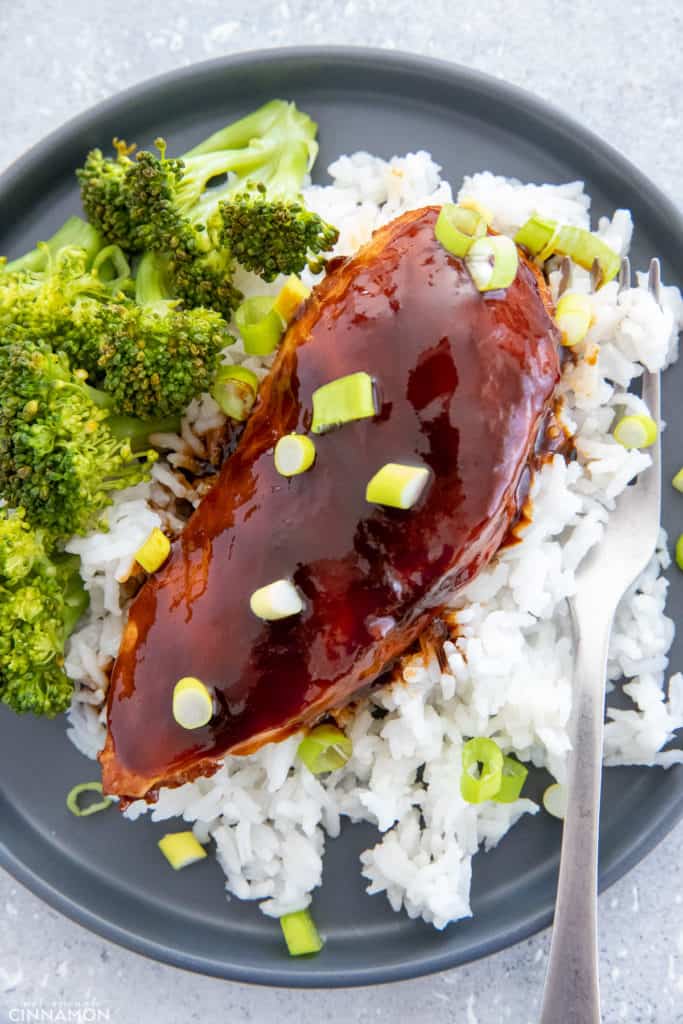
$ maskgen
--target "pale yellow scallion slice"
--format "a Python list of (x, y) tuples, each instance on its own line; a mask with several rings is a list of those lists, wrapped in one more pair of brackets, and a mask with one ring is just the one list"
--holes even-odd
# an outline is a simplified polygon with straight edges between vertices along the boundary
[(181, 870), (189, 865), (207, 857), (207, 853), (191, 831), (165, 834), (158, 842), (158, 846), (164, 856), (174, 870)]
[(683, 468), (681, 468), (675, 475), (672, 480), (672, 484), (674, 488), (680, 492), (683, 492)]
[(565, 818), (568, 804), (566, 787), (558, 782), (547, 787), (543, 795), (543, 804), (546, 811), (555, 817), (561, 820)]
[(476, 238), (486, 235), (487, 223), (484, 217), (474, 209), (450, 203), (443, 205), (439, 213), (434, 229), (436, 239), (448, 252), (457, 257), (464, 257), (471, 248)]
[(429, 470), (424, 467), (419, 467), (394, 463), (387, 463), (371, 478), (366, 488), (366, 500), (370, 503), (405, 510), (412, 508), (419, 500), (427, 484), (429, 477)]
[(179, 725), (186, 729), (191, 730), (203, 727), (210, 721), (213, 715), (213, 699), (207, 687), (198, 679), (194, 677), (184, 677), (177, 682), (174, 688), (172, 706), (174, 718)]
[(170, 552), (170, 542), (160, 529), (155, 527), (141, 546), (135, 553), (135, 560), (149, 573), (155, 572), (166, 560)]
[(224, 413), (231, 418), (239, 422), (246, 421), (255, 403), (259, 387), (259, 380), (254, 372), (243, 366), (232, 365), (219, 367), (211, 391), (211, 395)]
[(559, 299), (556, 309), (555, 321), (562, 336), (562, 344), (567, 347), (573, 347), (585, 339), (591, 324), (593, 316), (590, 299), (585, 294), (568, 292)]
[(311, 289), (303, 283), (297, 275), (290, 275), (276, 297), (272, 308), (277, 312), (286, 324), (291, 323), (302, 305), (311, 296)]
[(479, 238), (475, 241), (464, 259), (476, 286), (480, 292), (503, 289), (510, 286), (516, 277), (519, 261), (517, 248), (513, 240), (503, 235)]
[(274, 449), (274, 460), (276, 469), (279, 474), (286, 477), (291, 477), (305, 472), (312, 466), (315, 459), (316, 451), (314, 442), (307, 436), (293, 433), (279, 439)]
[(297, 589), (291, 581), (285, 579), (281, 579), (260, 588), (253, 592), (250, 599), (250, 606), (254, 615), (266, 621), (276, 621), (300, 614), (304, 606), (302, 599)]
[(614, 428), (613, 436), (620, 444), (627, 448), (645, 448), (650, 446), (656, 441), (658, 434), (657, 424), (649, 415), (628, 415), (621, 418)]

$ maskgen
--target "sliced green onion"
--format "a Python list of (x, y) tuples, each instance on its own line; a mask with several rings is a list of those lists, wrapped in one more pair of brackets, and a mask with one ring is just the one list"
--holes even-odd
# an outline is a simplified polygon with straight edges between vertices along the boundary
[(556, 308), (555, 321), (562, 335), (562, 344), (567, 347), (572, 347), (583, 341), (587, 334), (591, 324), (593, 316), (591, 302), (585, 294), (568, 292), (561, 297)]
[(675, 546), (675, 560), (677, 565), (679, 569), (683, 570), (683, 534), (679, 536)]
[(502, 803), (511, 803), (518, 800), (528, 774), (528, 768), (515, 759), (505, 755), (503, 764), (501, 785), (493, 799), (497, 802)]
[(627, 448), (643, 448), (651, 446), (656, 440), (658, 435), (657, 423), (649, 415), (628, 415), (621, 418), (614, 428), (613, 436), (620, 444)]
[(478, 238), (473, 244), (466, 255), (465, 261), (476, 286), (480, 292), (508, 288), (516, 277), (519, 260), (517, 248), (513, 240), (503, 235)]
[(66, 806), (71, 813), (78, 817), (90, 816), (106, 809), (111, 805), (113, 801), (106, 797), (99, 801), (94, 802), (82, 807), (79, 802), (80, 795), (84, 793), (91, 793), (103, 794), (102, 783), (95, 781), (76, 785), (69, 792), (66, 799)]
[(542, 800), (546, 811), (555, 817), (562, 820), (565, 818), (568, 804), (566, 787), (556, 782), (545, 789)]
[(316, 455), (315, 443), (307, 436), (293, 433), (280, 438), (275, 446), (274, 455), (275, 468), (282, 476), (291, 477), (305, 472), (312, 466)]
[(174, 870), (180, 870), (191, 864), (207, 857), (207, 852), (197, 840), (192, 831), (166, 834), (158, 842), (158, 847)]
[(239, 422), (246, 421), (255, 403), (259, 386), (259, 380), (255, 373), (249, 369), (241, 366), (219, 366), (211, 391), (211, 395), (224, 413), (231, 418)]
[(429, 479), (429, 470), (424, 467), (420, 467), (391, 463), (387, 463), (373, 476), (367, 485), (366, 492), (366, 500), (370, 503), (405, 510), (409, 509), (415, 505), (421, 496)]
[(322, 433), (327, 430), (345, 423), (361, 419), (374, 417), (376, 412), (373, 382), (369, 374), (361, 371), (334, 380), (316, 389), (312, 395), (313, 415), (311, 430), (315, 433)]
[(601, 239), (586, 229), (568, 226), (564, 226), (559, 229), (554, 244), (554, 251), (562, 255), (567, 255), (576, 263), (589, 271), (597, 259), (601, 275), (601, 284), (606, 284), (618, 275), (621, 264), (621, 257)]
[(235, 321), (243, 339), (245, 352), (252, 355), (266, 356), (277, 348), (284, 330), (282, 319), (278, 313), (273, 307), (273, 299), (268, 296), (254, 296), (243, 301), (235, 312)]
[(155, 527), (141, 546), (135, 553), (134, 558), (146, 572), (153, 573), (165, 562), (170, 552), (171, 542), (160, 529)]
[(600, 268), (601, 284), (609, 282), (618, 274), (621, 264), (621, 257), (601, 239), (587, 229), (567, 225), (559, 226), (556, 221), (533, 216), (521, 227), (515, 236), (517, 244), (524, 246), (534, 258), (543, 261), (554, 253), (568, 256), (576, 263), (590, 271), (596, 259)]
[(486, 235), (487, 227), (486, 219), (474, 209), (459, 205), (447, 203), (441, 209), (435, 225), (435, 237), (446, 250), (457, 257), (464, 257), (470, 249), (475, 239)]
[(493, 223), (494, 215), (492, 211), (482, 203), (470, 196), (460, 197), (457, 203), (460, 207), (475, 211), (483, 217), (488, 227)]
[(297, 752), (299, 758), (314, 775), (336, 770), (344, 766), (352, 755), (352, 742), (343, 731), (332, 725), (321, 725), (311, 730), (302, 741), (299, 746)]
[(303, 910), (285, 915), (280, 918), (280, 923), (290, 956), (298, 956), (316, 954), (322, 949), (323, 944), (314, 922), (308, 910)]
[(254, 615), (266, 621), (276, 621), (296, 615), (303, 611), (304, 605), (298, 590), (289, 580), (281, 579), (258, 589), (252, 593), (250, 600), (250, 607)]
[(514, 237), (515, 242), (526, 249), (532, 257), (536, 257), (547, 248), (557, 229), (557, 222), (553, 220), (539, 217), (534, 215), (519, 229)]
[(681, 468), (675, 475), (672, 480), (672, 484), (675, 489), (683, 493), (683, 468)]
[(183, 728), (191, 730), (203, 727), (213, 718), (213, 699), (207, 687), (198, 679), (194, 677), (184, 677), (175, 684), (172, 701), (172, 710), (174, 719)]
[(275, 310), (281, 317), (285, 324), (289, 324), (294, 318), (302, 305), (311, 296), (311, 289), (303, 283), (297, 275), (290, 275), (276, 297), (273, 306)]
[[(492, 799), (500, 790), (502, 781), (504, 758), (499, 746), (491, 739), (484, 737), (475, 737), (464, 744), (462, 755), (462, 771), (460, 783), (461, 795), (466, 802), (476, 804)], [(471, 774), (478, 764), (482, 766), (478, 776)]]

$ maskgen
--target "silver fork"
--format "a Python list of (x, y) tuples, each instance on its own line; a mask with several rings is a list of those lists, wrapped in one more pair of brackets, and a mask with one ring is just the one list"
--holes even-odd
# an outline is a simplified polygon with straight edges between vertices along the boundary
[[(570, 602), (576, 645), (573, 697), (574, 703), (571, 728), (573, 750), (568, 767), (568, 806), (564, 823), (555, 916), (540, 1024), (600, 1024), (599, 966), (597, 924), (598, 853), (605, 684), (609, 640), (613, 619), (620, 599), (650, 561), (655, 549), (660, 522), (661, 456), (659, 437), (651, 450), (652, 464), (619, 498), (601, 540), (577, 570), (577, 592)], [(642, 395), (655, 422), (660, 423), (660, 374), (644, 371)], [(660, 263), (655, 259), (650, 262), (647, 287), (661, 306)], [(621, 289), (630, 285), (630, 267), (627, 259), (623, 260), (619, 280)]]

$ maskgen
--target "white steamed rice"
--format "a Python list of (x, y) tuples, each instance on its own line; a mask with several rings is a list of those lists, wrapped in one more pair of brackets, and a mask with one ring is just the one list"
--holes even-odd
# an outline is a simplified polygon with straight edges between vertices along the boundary
[[(616, 409), (642, 410), (641, 400), (626, 391), (644, 365), (655, 370), (674, 360), (683, 307), (678, 289), (664, 288), (664, 312), (652, 300), (641, 277), (637, 286), (620, 294), (614, 282), (591, 296), (596, 321), (562, 379), (566, 421), (577, 437), (578, 461), (568, 464), (558, 455), (538, 474), (533, 485), (534, 516), (521, 544), (504, 550), (478, 578), (452, 601), (458, 629), (444, 645), (447, 669), (419, 654), (403, 661), (399, 681), (376, 692), (353, 712), (348, 725), (354, 755), (343, 770), (316, 778), (296, 760), (298, 735), (247, 758), (228, 757), (215, 776), (162, 792), (152, 808), (137, 800), (125, 813), (131, 820), (148, 811), (156, 821), (178, 816), (191, 824), (201, 843), (213, 840), (229, 893), (259, 902), (264, 913), (275, 916), (305, 907), (321, 880), (325, 842), (339, 834), (341, 817), (374, 823), (382, 835), (360, 858), (369, 893), (385, 893), (392, 907), (441, 927), (470, 913), (471, 859), (478, 850), (494, 847), (521, 816), (540, 811), (531, 800), (470, 805), (460, 798), (461, 745), (472, 735), (492, 735), (504, 750), (547, 770), (560, 782), (566, 774), (573, 652), (566, 600), (575, 588), (575, 571), (583, 556), (600, 538), (616, 496), (649, 461), (649, 455), (618, 446), (609, 433)], [(110, 530), (72, 541), (68, 549), (81, 555), (83, 576), (92, 601), (88, 620), (71, 639), (65, 668), (77, 684), (68, 723), (70, 739), (91, 758), (104, 744), (106, 671), (117, 651), (125, 608), (119, 582), (130, 573), (135, 550), (154, 525), (176, 532), (182, 524), (173, 511), (174, 498), (201, 499), (173, 467), (204, 451), (203, 435), (224, 421), (207, 395), (188, 409), (181, 435), (158, 439), (170, 454), (155, 467), (153, 481), (117, 495), (109, 514)], [(619, 607), (610, 647), (609, 680), (629, 679), (624, 689), (633, 707), (609, 711), (604, 744), (606, 764), (670, 764), (683, 761), (683, 750), (663, 750), (683, 723), (683, 676), (665, 677), (675, 626), (665, 614), (667, 550), (663, 531), (657, 555)], [(363, 152), (341, 157), (330, 167), (332, 185), (307, 189), (307, 204), (340, 227), (338, 253), (351, 253), (369, 239), (374, 229), (408, 209), (452, 200), (451, 188), (427, 152), (385, 161)], [(525, 185), (484, 172), (465, 179), (458, 196), (473, 196), (492, 210), (496, 229), (511, 234), (533, 213), (590, 228), (590, 200), (579, 181), (563, 185)], [(596, 230), (619, 253), (627, 253), (633, 228), (629, 211), (617, 210), (611, 220), (601, 219)], [(241, 360), (263, 376), (268, 362), (246, 358), (239, 344), (225, 354), (226, 361)], [(571, 288), (590, 292), (589, 274), (575, 267)], [(245, 275), (242, 288), (263, 292), (263, 283)]]

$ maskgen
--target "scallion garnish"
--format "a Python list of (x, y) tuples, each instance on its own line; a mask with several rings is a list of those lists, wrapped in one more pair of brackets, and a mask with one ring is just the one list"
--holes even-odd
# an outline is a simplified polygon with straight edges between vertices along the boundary
[(557, 304), (555, 316), (555, 321), (562, 335), (562, 344), (567, 347), (572, 347), (583, 341), (587, 334), (592, 321), (593, 315), (590, 299), (585, 294), (568, 292), (560, 298)]
[(332, 725), (320, 725), (311, 730), (302, 741), (299, 746), (297, 752), (299, 758), (314, 775), (336, 770), (344, 766), (352, 755), (352, 742), (343, 731)]
[(675, 560), (678, 568), (683, 570), (683, 533), (678, 538), (676, 542), (675, 549)]
[(628, 415), (621, 418), (616, 425), (613, 432), (614, 439), (627, 448), (643, 448), (651, 446), (656, 440), (658, 435), (658, 428), (656, 423), (649, 415)]
[(216, 374), (211, 391), (211, 395), (224, 413), (231, 418), (239, 422), (246, 421), (255, 403), (259, 386), (259, 380), (255, 373), (249, 369), (241, 366), (220, 366)]
[(436, 238), (447, 251), (457, 257), (464, 257), (471, 248), (476, 238), (486, 235), (487, 227), (486, 219), (474, 209), (459, 205), (448, 203), (442, 206), (434, 228)]
[(518, 800), (528, 774), (528, 768), (513, 758), (505, 755), (503, 763), (502, 776), (500, 788), (493, 798), (497, 803), (511, 803)]
[(513, 240), (503, 235), (497, 235), (478, 238), (471, 246), (465, 258), (466, 264), (479, 292), (504, 289), (510, 286), (516, 277), (519, 260), (517, 248)]
[(609, 282), (618, 274), (622, 258), (600, 238), (586, 229), (568, 225), (560, 226), (554, 220), (533, 216), (518, 231), (515, 236), (515, 243), (525, 247), (532, 257), (542, 262), (555, 253), (569, 257), (576, 263), (589, 271), (597, 260), (600, 269), (601, 285)]
[(135, 559), (146, 572), (153, 573), (165, 562), (170, 552), (170, 541), (159, 528), (155, 527), (141, 546), (135, 553)]
[(429, 477), (429, 470), (424, 467), (418, 467), (393, 463), (387, 463), (370, 480), (366, 489), (366, 500), (370, 503), (405, 510), (409, 509), (417, 503), (427, 484)]
[[(464, 744), (462, 754), (462, 771), (460, 785), (462, 798), (468, 803), (477, 804), (494, 798), (501, 788), (503, 774), (504, 758), (500, 747), (491, 739), (484, 737), (474, 737)], [(478, 770), (479, 774), (473, 774)]]
[(186, 831), (177, 833), (166, 834), (158, 842), (158, 847), (174, 870), (180, 870), (193, 863), (206, 858), (207, 852), (195, 837), (192, 831)]
[(274, 310), (280, 315), (285, 324), (289, 324), (294, 318), (302, 305), (311, 296), (311, 289), (302, 282), (300, 278), (291, 274), (276, 297), (273, 306)]
[(567, 810), (567, 788), (558, 782), (547, 787), (543, 795), (542, 801), (546, 811), (555, 817), (561, 820), (565, 818)]
[(314, 922), (308, 910), (302, 910), (282, 916), (279, 920), (290, 956), (296, 956), (316, 954), (322, 949), (323, 944)]
[(276, 621), (299, 614), (304, 608), (302, 599), (297, 589), (291, 581), (285, 579), (281, 579), (260, 588), (253, 592), (250, 599), (250, 606), (253, 614), (265, 621)]
[(266, 356), (276, 349), (280, 341), (284, 328), (282, 319), (277, 311), (273, 307), (273, 299), (268, 296), (254, 296), (243, 301), (235, 312), (235, 321), (243, 339), (245, 352), (252, 355)]
[(184, 677), (175, 684), (172, 701), (172, 710), (174, 719), (182, 728), (190, 730), (201, 728), (209, 722), (213, 715), (213, 699), (207, 687), (198, 679), (194, 677)]
[(66, 805), (69, 811), (76, 816), (81, 817), (88, 816), (97, 813), (106, 809), (111, 805), (113, 801), (105, 796), (102, 800), (81, 806), (79, 800), (81, 794), (88, 793), (95, 793), (102, 795), (103, 791), (101, 782), (93, 781), (76, 785), (69, 792), (66, 799)]
[(314, 442), (307, 436), (293, 433), (280, 438), (275, 446), (274, 455), (275, 468), (282, 476), (291, 477), (305, 472), (312, 466), (315, 459), (316, 451)]
[(345, 423), (375, 416), (376, 412), (373, 382), (369, 374), (361, 371), (334, 380), (316, 389), (312, 395), (313, 413), (311, 429), (314, 433), (322, 433), (327, 430)]
[(680, 492), (683, 492), (683, 468), (681, 468), (674, 476), (672, 480), (672, 486)]

